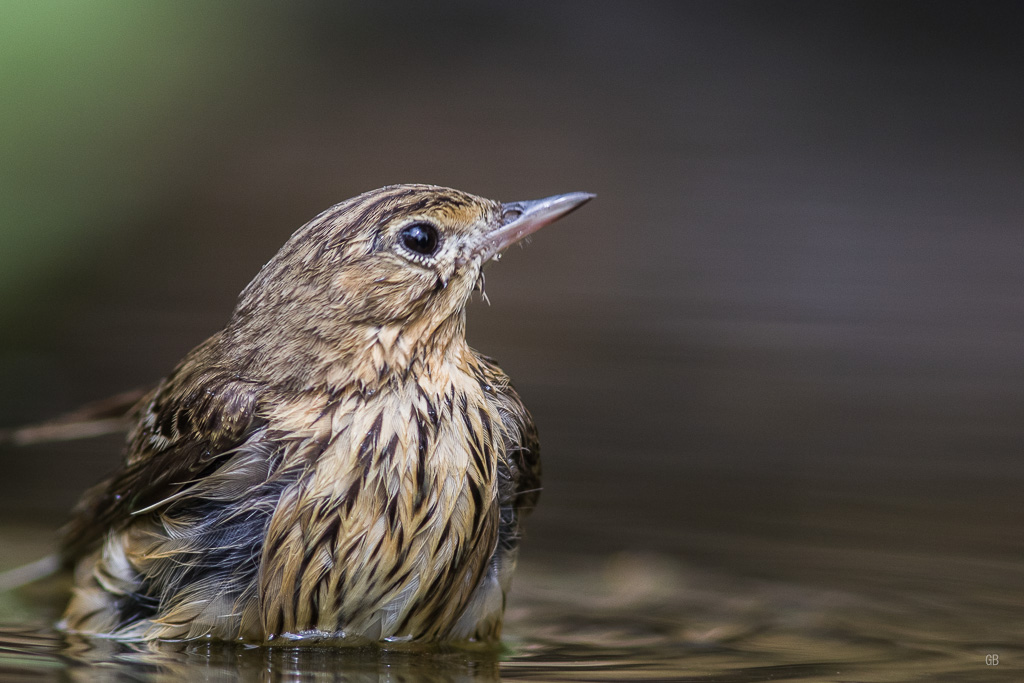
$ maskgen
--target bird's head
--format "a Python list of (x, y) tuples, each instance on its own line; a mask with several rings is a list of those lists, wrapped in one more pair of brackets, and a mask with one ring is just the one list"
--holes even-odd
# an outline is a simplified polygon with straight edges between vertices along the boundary
[(244, 291), (227, 330), (228, 337), (265, 359), (279, 353), (295, 362), (307, 357), (309, 349), (319, 353), (357, 352), (368, 344), (394, 344), (403, 339), (404, 347), (447, 342), (449, 336), (462, 334), (464, 308), (487, 262), (510, 245), (585, 203), (594, 195), (576, 192), (534, 201), (502, 203), (446, 188), (426, 185), (394, 185), (369, 192), (332, 207), (298, 230)]

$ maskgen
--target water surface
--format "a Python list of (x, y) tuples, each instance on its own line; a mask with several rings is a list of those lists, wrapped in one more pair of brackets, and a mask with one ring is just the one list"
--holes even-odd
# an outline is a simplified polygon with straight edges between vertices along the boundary
[[(909, 545), (862, 532), (885, 521), (885, 506), (835, 502), (821, 510), (815, 535), (780, 514), (764, 521), (760, 537), (729, 528), (729, 522), (709, 520), (706, 532), (677, 528), (641, 529), (626, 519), (601, 519), (580, 507), (589, 527), (572, 529), (572, 518), (561, 510), (538, 520), (538, 537), (563, 536), (565, 544), (528, 549), (516, 577), (502, 648), (392, 649), (256, 648), (214, 643), (168, 644), (150, 649), (62, 636), (51, 627), (66, 598), (67, 580), (46, 580), (0, 598), (0, 680), (77, 681), (250, 681), (485, 681), (508, 680), (553, 681), (923, 681), (1018, 680), (1024, 656), (1024, 603), (1018, 590), (1024, 581), (1024, 562), (1005, 553), (1005, 544), (985, 540), (986, 529), (962, 518), (959, 531), (937, 509), (903, 510), (899, 518), (911, 538), (934, 533), (939, 542)], [(38, 556), (49, 548), (46, 528), (22, 524), (3, 530), (4, 563)], [(662, 540), (658, 550), (628, 550), (643, 545), (653, 532)], [(975, 534), (977, 543), (968, 553), (959, 552), (961, 536)], [(576, 550), (603, 544), (604, 552)]]

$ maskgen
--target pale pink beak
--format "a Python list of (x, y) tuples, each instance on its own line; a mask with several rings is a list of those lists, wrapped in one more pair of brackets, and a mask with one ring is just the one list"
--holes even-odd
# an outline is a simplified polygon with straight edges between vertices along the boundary
[(581, 192), (573, 192), (530, 201), (502, 203), (502, 218), (500, 224), (485, 235), (473, 251), (485, 262), (512, 244), (578, 208), (597, 195)]

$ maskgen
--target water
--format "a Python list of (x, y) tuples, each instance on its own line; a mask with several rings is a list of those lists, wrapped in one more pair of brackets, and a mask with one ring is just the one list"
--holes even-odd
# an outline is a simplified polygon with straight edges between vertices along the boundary
[[(213, 643), (171, 644), (145, 648), (61, 636), (51, 628), (66, 598), (67, 580), (51, 579), (3, 596), (0, 605), (0, 680), (73, 681), (298, 681), (769, 681), (1018, 681), (1024, 657), (1024, 564), (1012, 550), (1018, 539), (975, 522), (962, 503), (903, 505), (897, 519), (907, 534), (864, 533), (884, 527), (886, 505), (834, 499), (816, 515), (817, 534), (808, 533), (798, 520), (775, 513), (754, 537), (723, 519), (748, 518), (756, 505), (707, 518), (703, 532), (672, 527), (639, 530), (626, 518), (595, 525), (594, 512), (572, 503), (591, 524), (578, 528), (560, 504), (536, 525), (540, 548), (529, 548), (518, 572), (501, 648), (379, 649), (255, 648)], [(48, 551), (47, 529), (22, 524), (3, 530), (4, 565)], [(660, 540), (661, 550), (624, 550), (629, 546), (657, 545), (643, 541), (653, 531)], [(566, 543), (552, 544), (545, 539), (562, 536)]]
[[(68, 586), (51, 581), (0, 598), (0, 680), (417, 680), (1024, 681), (1024, 507), (1019, 503), (1024, 445), (1024, 271), (1021, 266), (1022, 183), (1019, 3), (355, 3), (270, 3), (222, 3), (222, 11), (90, 9), (91, 21), (9, 20), (12, 54), (26, 59), (7, 84), (21, 106), (8, 136), (5, 246), (0, 262), (0, 427), (41, 420), (163, 376), (186, 351), (223, 325), (238, 292), (295, 228), (334, 202), (381, 184), (424, 180), (512, 201), (579, 189), (599, 198), (488, 271), (490, 306), (472, 304), (469, 340), (511, 374), (540, 426), (546, 471), (542, 504), (529, 523), (501, 650), (389, 651), (264, 650), (198, 643), (138, 652), (105, 642), (66, 641), (52, 630)], [(47, 555), (53, 530), (81, 492), (119, 462), (117, 439), (0, 450), (0, 570)]]

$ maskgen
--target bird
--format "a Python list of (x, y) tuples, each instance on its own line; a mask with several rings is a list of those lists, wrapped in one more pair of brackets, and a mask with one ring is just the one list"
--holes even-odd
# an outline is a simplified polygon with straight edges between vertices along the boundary
[(72, 594), (59, 625), (65, 632), (138, 642), (205, 639), (263, 644), (327, 644), (493, 642), (500, 640), (504, 610), (525, 517), (538, 501), (541, 473), (536, 424), (504, 371), (465, 342), (466, 306), (475, 291), (483, 291), (483, 266), (510, 245), (588, 202), (594, 195), (577, 191), (537, 200), (502, 203), (441, 186), (405, 184), (377, 189), (339, 203), (298, 229), (241, 293), (227, 326), (196, 347), (131, 408), (123, 462), (113, 475), (82, 495), (63, 531), (59, 559), (74, 572)]

